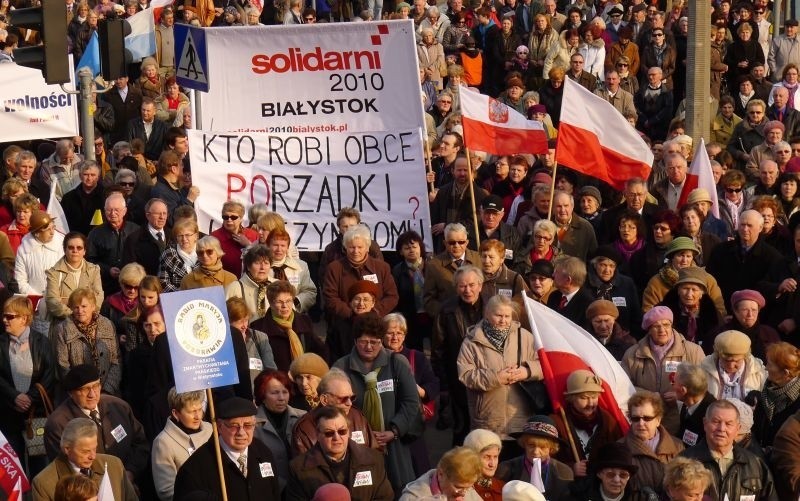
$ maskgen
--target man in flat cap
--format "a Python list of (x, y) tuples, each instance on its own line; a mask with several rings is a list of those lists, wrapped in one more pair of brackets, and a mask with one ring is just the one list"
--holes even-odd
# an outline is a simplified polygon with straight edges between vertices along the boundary
[[(281, 499), (280, 489), (271, 451), (259, 440), (254, 438), (257, 410), (252, 401), (239, 397), (232, 397), (218, 404), (216, 422), (218, 430), (227, 497), (230, 501), (265, 500), (276, 500)], [(215, 441), (211, 439), (193, 453), (178, 471), (175, 484), (174, 501), (179, 501), (200, 490), (221, 499), (221, 487), (216, 463)]]
[(121, 399), (107, 394), (101, 394), (100, 373), (93, 364), (83, 364), (72, 367), (61, 382), (62, 389), (68, 393), (68, 398), (63, 402), (49, 415), (45, 427), (45, 445), (48, 458), (53, 461), (62, 451), (62, 434), (68, 423), (76, 418), (90, 418), (100, 431), (97, 437), (97, 452), (116, 456), (123, 462), (128, 478), (133, 482), (140, 483), (147, 478), (150, 447), (141, 424), (134, 416), (130, 405)]
[(52, 501), (55, 496), (56, 486), (60, 478), (77, 474), (89, 477), (98, 488), (104, 475), (108, 474), (115, 501), (138, 501), (138, 497), (133, 486), (125, 472), (122, 461), (115, 456), (97, 453), (98, 443), (98, 428), (90, 418), (78, 417), (67, 423), (60, 438), (60, 449), (56, 458), (32, 480), (33, 499), (37, 501)]

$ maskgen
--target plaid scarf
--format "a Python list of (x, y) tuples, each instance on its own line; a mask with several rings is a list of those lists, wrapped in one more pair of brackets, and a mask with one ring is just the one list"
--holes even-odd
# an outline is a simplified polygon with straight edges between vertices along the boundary
[(787, 383), (782, 386), (778, 386), (768, 381), (761, 393), (762, 393), (762, 399), (767, 417), (771, 421), (775, 413), (780, 412), (800, 397), (800, 377), (795, 377)]
[(505, 341), (510, 331), (510, 327), (503, 329), (494, 328), (488, 321), (484, 319), (481, 324), (481, 327), (487, 339), (496, 350), (502, 354), (504, 350)]

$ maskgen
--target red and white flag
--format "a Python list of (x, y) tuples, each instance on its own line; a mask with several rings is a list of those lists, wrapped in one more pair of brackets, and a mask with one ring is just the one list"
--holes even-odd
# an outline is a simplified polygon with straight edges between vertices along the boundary
[(546, 131), (540, 122), (528, 120), (519, 112), (496, 100), (469, 88), (460, 87), (460, 103), (465, 144), (467, 148), (495, 155), (512, 155), (524, 153), (535, 154), (546, 154), (548, 150)]
[(691, 164), (682, 190), (678, 202), (678, 207), (685, 205), (689, 195), (695, 188), (703, 188), (707, 190), (712, 201), (712, 206), (710, 210), (715, 217), (719, 218), (719, 203), (717, 195), (717, 191), (709, 158), (703, 138), (701, 138), (700, 146), (695, 151), (695, 155)]
[(567, 77), (563, 82), (564, 87), (556, 153), (556, 162), (589, 176), (600, 179), (617, 189), (622, 190), (626, 181), (634, 177), (648, 179), (652, 167), (654, 156), (645, 142), (620, 112), (607, 101)]
[(628, 431), (629, 425), (624, 413), (629, 397), (635, 392), (635, 388), (617, 360), (591, 335), (583, 329), (552, 309), (523, 295), (526, 309), (534, 339), (534, 343), (542, 369), (545, 383), (554, 411), (564, 406), (564, 395), (567, 379), (572, 372), (583, 369), (589, 370), (602, 379), (604, 392), (600, 395), (599, 406), (614, 417), (624, 433)]
[(18, 478), (14, 487), (12, 491), (8, 496), (8, 501), (23, 501), (23, 493), (22, 489), (21, 478)]
[[(16, 453), (8, 442), (4, 435), (0, 431), (0, 466), (0, 487), (5, 492), (9, 499), (13, 498), (15, 490), (22, 492), (27, 492), (30, 488), (29, 482), (26, 476)], [(22, 500), (21, 495), (18, 499)]]

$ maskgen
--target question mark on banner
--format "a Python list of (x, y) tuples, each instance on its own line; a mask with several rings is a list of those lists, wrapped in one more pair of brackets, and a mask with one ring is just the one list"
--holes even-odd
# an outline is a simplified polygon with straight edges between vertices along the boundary
[(408, 200), (409, 204), (410, 202), (411, 204), (412, 200), (416, 202), (416, 206), (412, 213), (412, 218), (416, 220), (416, 213), (419, 208), (420, 203), (418, 197), (414, 196), (411, 196)]

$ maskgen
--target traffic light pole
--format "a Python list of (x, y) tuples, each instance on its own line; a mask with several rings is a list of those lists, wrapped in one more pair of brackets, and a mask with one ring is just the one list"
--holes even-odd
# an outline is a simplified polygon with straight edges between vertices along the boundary
[(94, 129), (93, 116), (90, 112), (90, 108), (92, 101), (92, 94), (101, 94), (107, 92), (113, 88), (113, 84), (100, 91), (93, 90), (94, 84), (93, 73), (91, 69), (87, 67), (82, 67), (77, 73), (79, 84), (79, 90), (69, 90), (61, 83), (62, 90), (68, 94), (79, 95), (80, 127), (81, 136), (83, 140), (84, 148), (84, 156), (86, 160), (96, 160), (94, 146)]

